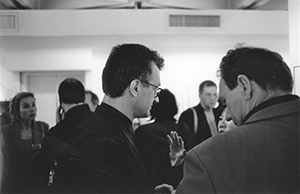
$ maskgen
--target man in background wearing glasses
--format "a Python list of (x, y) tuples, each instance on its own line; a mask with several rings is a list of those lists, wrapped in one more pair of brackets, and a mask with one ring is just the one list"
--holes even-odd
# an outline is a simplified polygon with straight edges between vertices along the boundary
[(93, 114), (89, 117), (83, 125), (83, 132), (75, 142), (76, 151), (73, 157), (69, 160), (73, 174), (70, 178), (73, 183), (74, 192), (89, 193), (151, 193), (155, 190), (150, 185), (149, 178), (144, 168), (138, 152), (133, 141), (133, 135), (132, 122), (134, 118), (146, 117), (150, 116), (150, 109), (160, 90), (160, 71), (164, 65), (164, 59), (157, 52), (139, 44), (122, 44), (113, 48), (104, 68), (102, 76), (103, 90), (105, 94), (101, 104), (97, 108)]

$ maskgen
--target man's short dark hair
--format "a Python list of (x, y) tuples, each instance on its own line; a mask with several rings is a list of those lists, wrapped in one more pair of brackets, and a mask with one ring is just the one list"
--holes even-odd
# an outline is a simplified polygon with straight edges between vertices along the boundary
[(217, 86), (213, 81), (209, 80), (206, 80), (202, 82), (199, 86), (199, 93), (202, 94), (204, 87), (211, 87), (212, 86), (217, 87)]
[(267, 90), (279, 90), (288, 92), (292, 92), (293, 86), (293, 80), (291, 72), (288, 66), (283, 60), (282, 56), (277, 53), (263, 48), (249, 47), (240, 47), (235, 49), (229, 50), (226, 55), (222, 59), (220, 66), (220, 74), (223, 79), (230, 90), (234, 89), (237, 85), (237, 79), (238, 75), (243, 75), (247, 76), (249, 80), (256, 82), (262, 89)]
[(83, 84), (78, 80), (74, 78), (66, 78), (60, 85), (58, 90), (59, 98), (62, 103), (69, 104), (75, 104), (79, 103), (84, 102), (85, 98), (85, 90)]
[(122, 96), (123, 92), (129, 85), (131, 81), (135, 79), (139, 79), (142, 81), (148, 81), (148, 76), (152, 74), (151, 67), (151, 62), (154, 62), (159, 69), (162, 69), (164, 65), (164, 59), (155, 51), (151, 50), (145, 46), (140, 44), (122, 44), (124, 45), (119, 45), (113, 48), (109, 57), (103, 70), (102, 78), (103, 90), (105, 94), (111, 97), (117, 97)]

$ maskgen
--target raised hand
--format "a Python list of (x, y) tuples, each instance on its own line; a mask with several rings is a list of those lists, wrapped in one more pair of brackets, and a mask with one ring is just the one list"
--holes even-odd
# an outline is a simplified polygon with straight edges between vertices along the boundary
[(170, 135), (167, 135), (170, 149), (170, 153), (169, 153), (171, 165), (173, 166), (177, 166), (181, 164), (183, 161), (186, 155), (186, 151), (184, 147), (184, 142), (180, 136), (178, 135), (176, 131), (172, 131), (171, 130)]

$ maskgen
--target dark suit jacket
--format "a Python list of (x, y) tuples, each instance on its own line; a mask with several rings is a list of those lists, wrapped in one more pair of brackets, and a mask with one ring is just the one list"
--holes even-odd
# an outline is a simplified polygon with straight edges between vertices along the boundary
[[(82, 104), (84, 105), (79, 105), (72, 108), (66, 113), (64, 119), (58, 123), (53, 127), (49, 130), (44, 139), (41, 150), (35, 161), (36, 172), (36, 176), (39, 176), (38, 183), (41, 188), (38, 189), (46, 189), (47, 193), (47, 187), (49, 179), (49, 173), (54, 167), (54, 160), (57, 164), (56, 169), (55, 168), (56, 178), (61, 172), (56, 172), (60, 167), (61, 163), (65, 163), (69, 156), (68, 153), (73, 147), (73, 141), (81, 131), (80, 130), (81, 125), (87, 118), (92, 112), (90, 110), (88, 104)], [(54, 187), (51, 191), (56, 190)], [(39, 190), (36, 191), (39, 192)]]
[(92, 193), (150, 193), (154, 190), (150, 185), (149, 178), (144, 168), (138, 152), (133, 141), (132, 132), (132, 122), (122, 113), (110, 106), (102, 102), (101, 104), (90, 117), (83, 123), (83, 133), (79, 135), (75, 142), (76, 150), (69, 161), (70, 169), (73, 173), (70, 178), (74, 180), (73, 189), (76, 190), (71, 192)]
[(144, 163), (146, 169), (151, 178), (152, 185), (155, 186), (165, 183), (169, 184), (176, 188), (180, 180), (182, 179), (183, 171), (182, 165), (177, 167), (172, 167), (170, 163), (170, 159), (169, 154), (170, 151), (167, 136), (172, 131), (179, 131), (179, 127), (175, 122), (175, 120), (169, 120), (156, 122), (140, 126), (140, 127), (136, 129), (134, 136), (134, 140), (139, 151), (142, 159)]
[(272, 99), (268, 102), (262, 103), (260, 107), (269, 104), (263, 108), (250, 113), (248, 119), (240, 126), (228, 132), (213, 137), (202, 143), (189, 151), (184, 163), (184, 177), (179, 185), (176, 193), (299, 193), (300, 156), (300, 101), (298, 97), (291, 96), (296, 99), (274, 104), (274, 102), (290, 96), (284, 96), (276, 99)]
[[(194, 132), (194, 117), (191, 108), (188, 109), (183, 112), (180, 116), (178, 122), (186, 124), (191, 131), (194, 135), (193, 139), (185, 139), (185, 143), (186, 142), (190, 141), (195, 143), (192, 147), (193, 147), (198, 144), (211, 137), (212, 136), (209, 125), (206, 118), (202, 105), (199, 103), (197, 106), (193, 107), (196, 111), (198, 118), (198, 126), (196, 135)], [(222, 112), (223, 111), (219, 108), (215, 108), (217, 109), (213, 109), (213, 111), (215, 118), (216, 126), (217, 126), (219, 118)]]
[[(11, 123), (5, 126), (1, 126), (1, 130), (3, 138), (2, 146), (3, 162), (3, 171), (2, 182), (1, 193), (12, 192), (23, 193), (32, 192), (34, 188), (33, 181), (33, 162), (38, 150), (33, 150), (29, 153), (24, 151), (21, 138), (20, 131), (16, 123)], [(43, 139), (49, 128), (49, 125), (43, 122), (35, 121), (32, 129), (32, 133), (33, 139), (34, 144), (42, 144)]]

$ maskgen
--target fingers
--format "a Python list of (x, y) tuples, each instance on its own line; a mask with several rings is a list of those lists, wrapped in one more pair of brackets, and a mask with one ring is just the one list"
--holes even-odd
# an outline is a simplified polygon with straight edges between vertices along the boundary
[(184, 148), (184, 142), (181, 136), (180, 137), (176, 131), (172, 131), (171, 130), (170, 135), (167, 135), (169, 144), (170, 146)]
[(169, 144), (173, 146), (177, 146), (178, 144), (178, 139), (177, 141), (175, 134), (174, 136), (174, 131), (172, 131), (171, 130), (170, 135), (168, 135), (169, 140)]
[(176, 139), (177, 136), (178, 138), (178, 135), (176, 131), (172, 131), (171, 130), (170, 135), (172, 138), (172, 139)]
[(182, 139), (182, 142), (181, 147), (184, 148), (185, 148), (184, 145), (184, 141)]
[(171, 131), (170, 134), (172, 135), (173, 139), (178, 139), (178, 135), (176, 131)]
[(173, 141), (170, 135), (167, 135), (169, 145), (172, 145), (173, 143)]
[(179, 136), (178, 139), (178, 144), (180, 147), (184, 147), (184, 142), (182, 138), (182, 137)]

